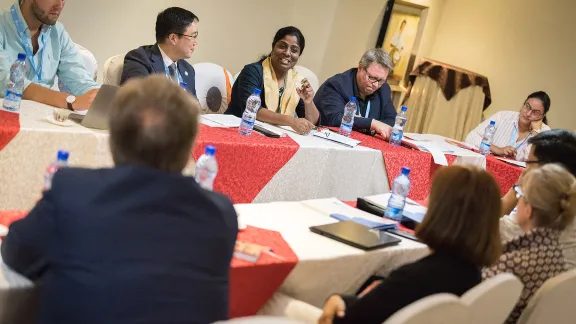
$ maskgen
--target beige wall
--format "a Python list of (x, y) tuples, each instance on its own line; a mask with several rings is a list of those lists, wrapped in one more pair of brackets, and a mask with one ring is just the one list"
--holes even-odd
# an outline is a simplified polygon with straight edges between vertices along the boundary
[[(224, 66), (234, 74), (240, 71), (244, 65), (256, 61), (260, 55), (269, 52), (274, 34), (279, 27), (294, 25), (301, 29), (308, 43), (299, 63), (316, 72), (321, 82), (333, 75), (355, 66), (364, 50), (374, 46), (381, 23), (385, 0), (296, 0), (285, 2), (262, 0), (102, 0), (95, 1), (81, 0), (68, 0), (60, 20), (75, 42), (84, 46), (94, 53), (99, 63), (100, 77), (104, 63), (109, 57), (124, 53), (143, 44), (154, 43), (154, 24), (157, 13), (169, 6), (179, 6), (190, 10), (200, 17), (199, 32), (199, 45), (192, 62), (212, 62)], [(421, 53), (430, 54), (441, 6), (445, 0), (412, 0), (411, 2), (439, 6), (432, 10), (435, 17), (427, 30)], [(0, 0), (0, 7), (6, 8), (14, 1)]]
[(526, 96), (533, 91), (544, 90), (550, 95), (552, 103), (548, 119), (553, 128), (566, 128), (571, 130), (576, 128), (576, 104), (573, 96), (575, 92), (573, 82), (576, 75), (576, 63), (574, 63), (576, 22), (573, 15), (576, 11), (576, 0), (551, 0), (547, 1), (535, 0), (447, 0), (431, 54), (432, 58), (462, 67), (485, 75), (489, 78), (493, 101), (485, 115), (490, 115), (499, 110), (518, 110)]

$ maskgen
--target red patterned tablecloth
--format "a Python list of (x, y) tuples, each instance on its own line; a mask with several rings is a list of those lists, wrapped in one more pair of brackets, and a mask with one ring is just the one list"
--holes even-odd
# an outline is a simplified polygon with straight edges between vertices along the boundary
[[(430, 153), (415, 150), (400, 146), (394, 146), (385, 141), (381, 137), (375, 136), (369, 136), (361, 133), (353, 132), (352, 138), (361, 141), (360, 145), (381, 151), (385, 162), (385, 167), (390, 187), (395, 178), (401, 171), (402, 167), (406, 167), (410, 168), (411, 189), (408, 197), (415, 200), (422, 200), (427, 198), (431, 185), (432, 177), (436, 170), (441, 166), (434, 163), (432, 156)], [(446, 155), (449, 164), (453, 164), (457, 156), (450, 155)]]
[(19, 132), (20, 128), (19, 114), (15, 113), (8, 112), (0, 109), (0, 150), (2, 150), (16, 135)]
[[(423, 200), (427, 198), (431, 187), (433, 174), (442, 166), (434, 163), (433, 159), (431, 154), (401, 146), (394, 146), (383, 140), (377, 136), (369, 136), (361, 133), (353, 132), (352, 138), (362, 141), (360, 145), (378, 150), (382, 152), (385, 163), (385, 167), (390, 187), (395, 178), (401, 171), (401, 167), (407, 167), (411, 169), (410, 177), (412, 186), (408, 197), (415, 200)], [(486, 170), (490, 172), (495, 178), (504, 195), (517, 181), (523, 169), (519, 167), (501, 161), (489, 155), (486, 160)], [(453, 155), (446, 155), (447, 160), (450, 165), (454, 163), (457, 157)]]
[(494, 177), (501, 190), (502, 195), (506, 194), (509, 190), (518, 180), (524, 169), (520, 167), (516, 166), (510, 164), (497, 159), (491, 155), (488, 155), (486, 161), (486, 170), (490, 172)]
[(253, 243), (270, 247), (274, 253), (283, 259), (279, 259), (267, 254), (262, 254), (256, 264), (242, 260), (233, 258), (231, 267), (230, 304), (230, 317), (237, 317), (254, 315), (272, 296), (280, 287), (284, 280), (296, 265), (298, 261), (297, 257), (279, 232), (267, 230), (249, 226), (246, 230), (239, 232), (238, 240)]
[(196, 141), (192, 156), (197, 160), (203, 153), (206, 145), (215, 145), (217, 149), (216, 156), (219, 166), (218, 174), (214, 184), (214, 190), (230, 197), (234, 203), (251, 203), (258, 194), (272, 178), (293, 156), (299, 150), (299, 145), (288, 136), (276, 139), (263, 136), (255, 132), (250, 137), (239, 135), (237, 128), (213, 128), (200, 124), (200, 131)]
[[(256, 263), (233, 258), (231, 263), (230, 282), (230, 317), (237, 317), (254, 315), (272, 296), (279, 288), (285, 279), (298, 262), (298, 258), (279, 232), (249, 226), (246, 230), (239, 232), (237, 240), (270, 247), (279, 258), (266, 254), (262, 254)], [(8, 226), (13, 222), (22, 218), (26, 215), (28, 211), (0, 211), (0, 224)]]

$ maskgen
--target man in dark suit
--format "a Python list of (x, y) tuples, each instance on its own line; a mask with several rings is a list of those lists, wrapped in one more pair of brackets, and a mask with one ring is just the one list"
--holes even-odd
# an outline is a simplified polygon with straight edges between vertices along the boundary
[(182, 8), (176, 7), (171, 7), (158, 14), (156, 24), (156, 44), (142, 46), (127, 53), (124, 59), (124, 65), (121, 77), (121, 84), (132, 78), (146, 76), (156, 73), (165, 75), (176, 83), (181, 84), (185, 83), (187, 91), (196, 96), (195, 83), (195, 73), (194, 69), (185, 59), (191, 58), (197, 45), (198, 27), (198, 17), (191, 12)]
[(357, 100), (357, 112), (354, 121), (353, 129), (362, 132), (368, 132), (373, 130), (385, 138), (389, 138), (396, 116), (396, 110), (391, 99), (391, 90), (386, 81), (388, 75), (392, 69), (392, 65), (389, 55), (381, 49), (371, 49), (364, 53), (358, 67), (336, 75), (326, 80), (319, 89), (315, 96), (314, 101), (320, 113), (320, 123), (325, 126), (340, 126), (344, 112), (344, 107), (353, 95)]
[(110, 169), (62, 168), (55, 174), (51, 187), (25, 218), (12, 224), (1, 246), (3, 260), (8, 266), (32, 280), (44, 282), (39, 323), (126, 323), (210, 323), (228, 318), (229, 270), (238, 229), (237, 218), (233, 205), (226, 196), (201, 189), (193, 178), (181, 175), (187, 163), (197, 131), (200, 107), (195, 99), (162, 75), (130, 81), (119, 89), (110, 111), (110, 149), (116, 166)]

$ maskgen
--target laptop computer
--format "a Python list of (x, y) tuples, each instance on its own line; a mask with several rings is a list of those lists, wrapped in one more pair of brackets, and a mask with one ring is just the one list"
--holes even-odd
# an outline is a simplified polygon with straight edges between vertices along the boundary
[(119, 87), (105, 84), (102, 85), (90, 107), (90, 108), (85, 115), (78, 113), (71, 113), (68, 118), (75, 122), (79, 123), (84, 127), (104, 130), (108, 130), (108, 112), (112, 101)]
[(366, 250), (372, 250), (398, 244), (401, 240), (382, 231), (370, 229), (353, 221), (343, 221), (336, 223), (310, 227), (311, 231), (359, 249)]

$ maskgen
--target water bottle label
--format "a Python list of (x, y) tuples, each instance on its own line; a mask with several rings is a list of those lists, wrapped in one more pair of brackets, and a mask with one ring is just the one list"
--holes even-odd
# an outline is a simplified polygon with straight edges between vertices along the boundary
[(401, 142), (403, 136), (402, 132), (399, 132), (393, 131), (391, 135), (391, 140), (395, 142)]
[(389, 218), (390, 219), (397, 220), (397, 221), (401, 220), (403, 210), (402, 209), (389, 206), (388, 206), (386, 210), (385, 211), (385, 217)]
[(244, 125), (245, 126), (253, 127), (254, 123), (254, 121), (252, 121), (246, 118), (244, 118), (243, 117), (242, 122)]
[(482, 151), (490, 152), (490, 150), (491, 144), (486, 142), (482, 142), (480, 145), (480, 146), (479, 150)]
[(20, 99), (22, 98), (22, 94), (17, 93), (7, 89), (5, 93), (5, 94), (4, 98), (10, 100), (14, 100), (18, 98)]

